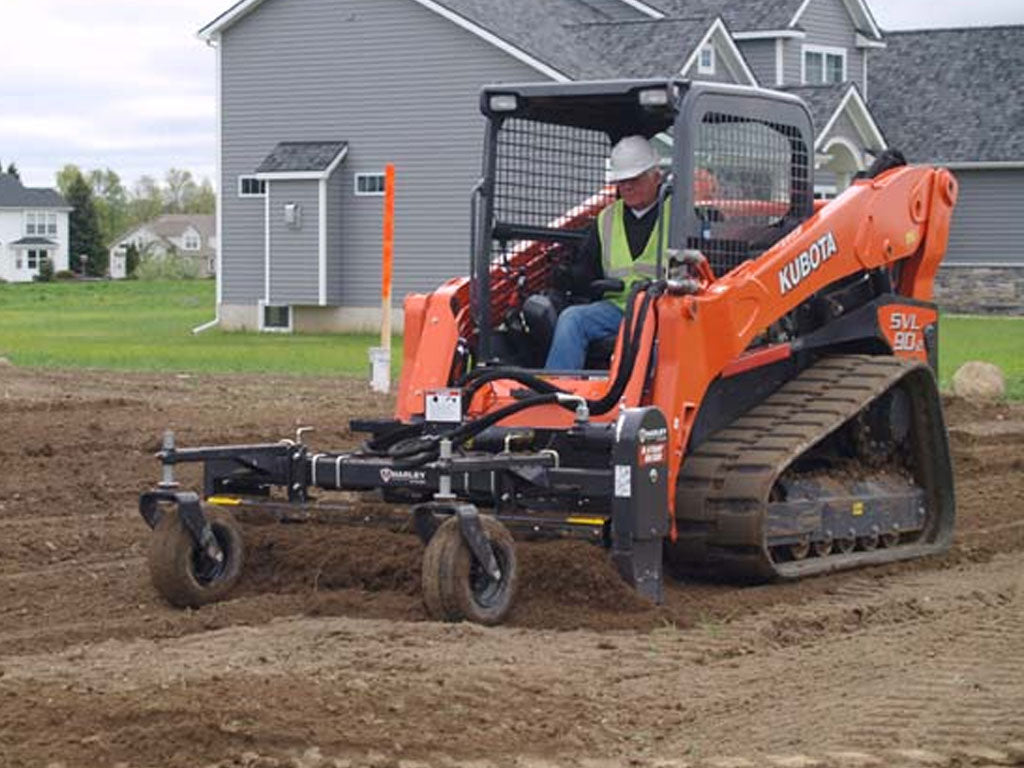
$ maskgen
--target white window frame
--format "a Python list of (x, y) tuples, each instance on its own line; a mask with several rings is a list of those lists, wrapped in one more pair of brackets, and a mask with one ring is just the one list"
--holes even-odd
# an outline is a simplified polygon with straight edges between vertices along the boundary
[(838, 197), (839, 192), (836, 185), (814, 185), (814, 200), (832, 200)]
[[(276, 333), (293, 333), (294, 311), (291, 305), (260, 301), (258, 305), (259, 316), (258, 319), (259, 332)], [(287, 310), (288, 318), (287, 326), (267, 326), (265, 323), (265, 313), (268, 308), (282, 308)]]
[[(45, 248), (33, 248), (26, 251), (25, 263), (26, 269), (38, 271), (43, 260), (49, 259), (49, 250)], [(31, 263), (34, 259), (35, 264)]]
[[(827, 62), (827, 56), (831, 55), (840, 57), (842, 61), (842, 75), (838, 83), (846, 82), (848, 78), (848, 66), (847, 48), (806, 44), (801, 47), (801, 82), (805, 85), (829, 85), (835, 83), (825, 80), (828, 71)], [(807, 78), (806, 57), (809, 52), (822, 55), (822, 80), (818, 82), (808, 82)]]
[[(243, 198), (265, 198), (267, 181), (254, 175), (250, 174), (248, 175), (240, 175), (238, 178), (238, 197)], [(247, 180), (259, 186), (264, 191), (255, 193), (243, 191), (243, 182)]]
[[(698, 53), (698, 74), (705, 74), (714, 75), (716, 71), (716, 53), (714, 45), (710, 42), (701, 47)], [(704, 57), (705, 53), (709, 54), (709, 63), (705, 64)]]
[[(384, 196), (386, 183), (385, 178), (385, 172), (382, 170), (378, 172), (362, 172), (354, 174), (353, 187), (354, 195), (361, 197), (375, 197)], [(360, 180), (366, 178), (379, 178), (381, 182), (381, 189), (378, 191), (360, 191)]]
[[(23, 231), (26, 236), (56, 236), (57, 232), (57, 216), (55, 212), (40, 210), (28, 210), (24, 212)], [(29, 232), (30, 220), (33, 230)]]
[(194, 230), (189, 230), (184, 233), (182, 240), (182, 248), (186, 251), (197, 251), (201, 250), (201, 238)]

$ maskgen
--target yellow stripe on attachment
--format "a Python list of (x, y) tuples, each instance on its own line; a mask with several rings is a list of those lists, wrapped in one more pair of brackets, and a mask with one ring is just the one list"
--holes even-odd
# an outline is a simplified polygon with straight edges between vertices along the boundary
[(220, 496), (212, 496), (205, 499), (206, 503), (223, 506), (238, 506), (242, 504), (242, 500), (234, 497)]
[(605, 518), (593, 517), (568, 517), (565, 522), (572, 524), (587, 525), (603, 525), (605, 521)]
[(859, 501), (853, 503), (852, 508), (852, 516), (862, 516), (864, 513), (864, 503)]

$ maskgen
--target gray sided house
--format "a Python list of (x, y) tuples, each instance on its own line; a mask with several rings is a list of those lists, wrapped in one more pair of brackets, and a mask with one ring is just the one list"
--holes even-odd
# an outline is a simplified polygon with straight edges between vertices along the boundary
[[(886, 147), (904, 148), (912, 161), (949, 163), (961, 179), (962, 191), (949, 259), (972, 276), (996, 263), (1024, 269), (1018, 230), (1024, 134), (1018, 99), (1004, 92), (1022, 79), (1022, 28), (882, 34), (864, 0), (323, 0), (241, 0), (199, 32), (217, 50), (219, 119), (219, 220), (218, 317), (224, 327), (293, 330), (376, 328), (379, 322), (384, 167), (396, 166), (395, 303), (409, 291), (425, 291), (468, 270), (469, 192), (480, 174), (484, 122), (477, 105), (480, 87), (489, 83), (677, 76), (789, 90), (808, 103), (816, 124), (816, 195), (835, 197)], [(943, 138), (955, 126), (971, 138), (952, 146)], [(957, 66), (948, 66), (948, 50), (957, 51)]]
[(941, 303), (949, 309), (968, 311), (997, 311), (1024, 314), (1024, 103), (1019, 92), (1024, 81), (1024, 26), (886, 33), (888, 47), (873, 65), (877, 78), (886, 85), (875, 92), (870, 104), (892, 145), (903, 149), (909, 161), (940, 164), (952, 169), (960, 184), (959, 200), (955, 210), (946, 260), (937, 287)]

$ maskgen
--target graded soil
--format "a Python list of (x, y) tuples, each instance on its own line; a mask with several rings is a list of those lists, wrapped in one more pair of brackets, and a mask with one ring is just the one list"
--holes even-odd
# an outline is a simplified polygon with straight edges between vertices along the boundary
[[(258, 521), (244, 525), (248, 564), (233, 598), (192, 612), (172, 609), (153, 592), (145, 559), (150, 533), (136, 510), (138, 493), (156, 484), (161, 433), (172, 428), (180, 446), (275, 441), (312, 425), (306, 442), (325, 451), (355, 447), (348, 419), (388, 415), (391, 403), (356, 380), (281, 377), (134, 374), (4, 368), (0, 368), (0, 725), (0, 766), (123, 766), (532, 765), (859, 765), (1011, 763), (1024, 760), (1024, 441), (1024, 406), (945, 401), (954, 456), (958, 519), (954, 548), (940, 557), (789, 583), (748, 587), (702, 582), (670, 583), (662, 606), (644, 602), (620, 581), (602, 549), (578, 541), (526, 542), (520, 545), (520, 597), (506, 626), (491, 628), (428, 622), (419, 594), (421, 543), (401, 522), (390, 529)], [(367, 511), (382, 506), (372, 495), (338, 494), (336, 500)], [(199, 468), (182, 467), (180, 481), (195, 488)]]

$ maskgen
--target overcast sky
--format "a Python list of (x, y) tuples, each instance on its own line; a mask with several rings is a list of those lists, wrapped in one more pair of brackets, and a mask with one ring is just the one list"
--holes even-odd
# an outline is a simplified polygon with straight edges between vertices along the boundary
[[(159, 177), (170, 167), (190, 169), (198, 178), (209, 176), (215, 183), (215, 53), (195, 37), (197, 30), (233, 4), (230, 0), (0, 0), (0, 29), (3, 39), (0, 61), (0, 162), (16, 161), (26, 185), (53, 186), (56, 171), (69, 161), (86, 169), (111, 167), (130, 185), (143, 173)], [(879, 25), (888, 29), (1024, 23), (1024, 0), (868, 0)]]

